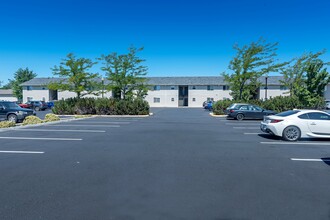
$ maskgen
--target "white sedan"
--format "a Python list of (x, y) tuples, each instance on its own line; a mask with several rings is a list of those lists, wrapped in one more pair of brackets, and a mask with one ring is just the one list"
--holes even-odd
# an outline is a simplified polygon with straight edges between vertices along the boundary
[(284, 112), (271, 116), (265, 116), (263, 121), (261, 123), (260, 127), (262, 131), (273, 135), (283, 137), (284, 140), (291, 141), (296, 141), (302, 137), (325, 138), (330, 138), (330, 114), (322, 111), (314, 110), (292, 110)]

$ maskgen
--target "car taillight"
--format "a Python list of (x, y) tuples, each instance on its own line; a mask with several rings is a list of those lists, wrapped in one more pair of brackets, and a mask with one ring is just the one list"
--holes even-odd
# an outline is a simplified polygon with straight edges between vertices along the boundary
[(273, 119), (269, 122), (271, 123), (275, 123), (282, 122), (284, 120)]
[(233, 113), (235, 111), (232, 109), (231, 108), (230, 113)]

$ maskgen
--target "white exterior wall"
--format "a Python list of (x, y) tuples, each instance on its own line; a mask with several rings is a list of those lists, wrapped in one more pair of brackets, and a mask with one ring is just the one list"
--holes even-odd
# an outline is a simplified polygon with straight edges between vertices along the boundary
[[(58, 100), (70, 98), (76, 97), (76, 93), (75, 92), (65, 91), (59, 91), (58, 94)], [(101, 98), (102, 96), (102, 94), (98, 95), (98, 96), (91, 94), (83, 96), (84, 97)], [(112, 97), (112, 92), (106, 92), (105, 94), (104, 92), (104, 97), (108, 97), (106, 98)]]
[(0, 100), (6, 101), (17, 102), (18, 100), (16, 97), (8, 95), (0, 95)]
[[(276, 85), (271, 85), (273, 86), (268, 86), (267, 93), (267, 97), (268, 99), (272, 97), (281, 96), (289, 96), (289, 90), (281, 90), (279, 84), (278, 86)], [(260, 94), (259, 98), (261, 99), (265, 99), (265, 91), (264, 87), (261, 87), (260, 90)]]
[(29, 88), (31, 89), (29, 90), (28, 91), (26, 87), (23, 88), (23, 103), (27, 102), (29, 97), (32, 100), (43, 100), (47, 102), (49, 101), (49, 90), (47, 88), (43, 87), (38, 87), (34, 86)]
[[(232, 98), (229, 93), (232, 91), (228, 90), (223, 90), (223, 85), (217, 86), (213, 86), (213, 90), (207, 90), (207, 86), (188, 86), (188, 107), (201, 107), (203, 102), (212, 97), (215, 101)], [(160, 86), (160, 90), (149, 90), (147, 95), (145, 99), (149, 103), (150, 107), (179, 107), (179, 86), (165, 85), (167, 86)], [(34, 86), (27, 90), (27, 87), (23, 87), (23, 102), (27, 102), (29, 96), (33, 100), (42, 100), (49, 101), (49, 91), (47, 88), (40, 86)], [(267, 98), (279, 96), (289, 96), (288, 90), (280, 90), (280, 86), (270, 85), (272, 86), (268, 86), (267, 94)], [(58, 91), (58, 100), (70, 98), (76, 96), (75, 92), (63, 91)], [(330, 100), (330, 83), (326, 88), (324, 95), (325, 99)], [(0, 100), (18, 101), (15, 97), (10, 96), (2, 97), (0, 95)], [(264, 87), (260, 87), (260, 99), (265, 99), (265, 91)], [(104, 94), (104, 97), (111, 97), (113, 92), (108, 92)], [(160, 98), (160, 103), (154, 103), (154, 98)], [(84, 97), (97, 97), (93, 95), (88, 95)], [(101, 97), (101, 93), (100, 95), (98, 97)]]
[(330, 85), (327, 85), (324, 92), (324, 96), (326, 100), (330, 100)]
[[(178, 90), (178, 86), (160, 86), (160, 90), (150, 90), (149, 89), (148, 94), (145, 98), (145, 100), (149, 102), (150, 107), (178, 107), (178, 101), (179, 95)], [(154, 103), (154, 98), (160, 98), (160, 102), (158, 103)], [(173, 101), (172, 102), (172, 97), (175, 100)], [(170, 89), (173, 87), (175, 89)]]
[[(189, 86), (188, 99), (189, 97), (188, 106), (191, 107), (202, 107), (203, 102), (207, 100), (209, 98), (213, 98), (214, 101), (222, 100), (227, 98), (231, 99), (231, 98), (230, 94), (229, 96), (230, 90), (223, 90), (223, 86), (222, 85), (220, 86), (213, 86), (213, 90), (207, 90), (207, 86)], [(192, 88), (195, 87), (195, 89)], [(195, 99), (195, 101), (192, 100)]]

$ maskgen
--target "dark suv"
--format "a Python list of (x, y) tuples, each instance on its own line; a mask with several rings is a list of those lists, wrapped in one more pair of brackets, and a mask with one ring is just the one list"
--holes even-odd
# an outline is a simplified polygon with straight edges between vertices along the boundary
[(22, 121), (26, 118), (25, 117), (32, 115), (36, 115), (34, 111), (30, 109), (22, 108), (19, 106), (14, 102), (4, 101), (0, 101), (0, 120), (6, 120), (15, 122)]
[(34, 109), (36, 111), (44, 110), (48, 108), (48, 106), (46, 102), (44, 101), (28, 101), (26, 104), (30, 107), (28, 108)]

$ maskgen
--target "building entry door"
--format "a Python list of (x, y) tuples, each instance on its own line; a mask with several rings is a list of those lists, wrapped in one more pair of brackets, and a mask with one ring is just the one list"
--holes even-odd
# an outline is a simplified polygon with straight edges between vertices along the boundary
[(182, 106), (188, 106), (188, 86), (179, 86), (179, 107)]

